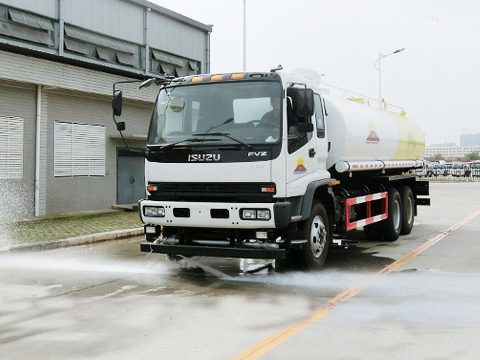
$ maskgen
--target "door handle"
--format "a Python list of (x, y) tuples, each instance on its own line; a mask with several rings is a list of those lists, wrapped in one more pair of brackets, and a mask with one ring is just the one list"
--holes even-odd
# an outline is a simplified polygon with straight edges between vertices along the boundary
[(316, 152), (314, 148), (310, 148), (312, 149), (309, 149), (309, 157), (312, 158), (315, 156)]

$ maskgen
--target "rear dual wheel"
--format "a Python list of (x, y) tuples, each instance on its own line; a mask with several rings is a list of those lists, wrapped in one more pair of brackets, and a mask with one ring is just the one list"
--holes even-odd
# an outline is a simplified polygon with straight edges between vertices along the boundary
[(415, 212), (415, 207), (413, 193), (410, 187), (406, 186), (403, 186), (398, 189), (394, 188), (388, 188), (388, 218), (381, 222), (372, 224), (364, 227), (365, 234), (368, 239), (375, 240), (396, 241), (401, 234), (410, 234), (413, 228)]
[(399, 192), (401, 197), (402, 209), (402, 221), (401, 234), (406, 235), (410, 234), (412, 230), (414, 225), (415, 209), (415, 202), (413, 194), (411, 188), (407, 186), (399, 187)]

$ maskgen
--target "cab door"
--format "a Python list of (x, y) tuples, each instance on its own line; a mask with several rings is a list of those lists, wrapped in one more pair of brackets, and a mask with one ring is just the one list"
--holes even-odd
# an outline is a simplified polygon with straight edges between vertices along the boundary
[[(313, 95), (313, 100), (314, 110), (312, 115), (305, 117), (299, 116), (296, 108), (295, 97), (295, 89), (287, 91), (288, 144), (287, 171), (287, 190), (288, 196), (295, 196), (297, 192), (301, 194), (309, 183), (314, 180), (321, 178), (330, 177), (325, 168), (328, 151), (328, 144), (326, 136), (325, 119), (325, 113), (323, 103), (318, 93)], [(302, 132), (297, 129), (308, 128), (305, 124), (310, 124), (310, 131), (306, 132)], [(289, 109), (289, 101), (292, 102), (292, 110)]]

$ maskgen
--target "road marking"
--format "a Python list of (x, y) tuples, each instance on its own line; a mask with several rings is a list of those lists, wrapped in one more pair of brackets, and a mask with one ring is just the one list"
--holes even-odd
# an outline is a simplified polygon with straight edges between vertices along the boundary
[(480, 209), (464, 219), (452, 226), (450, 228), (424, 243), (417, 248), (388, 265), (365, 281), (357, 286), (352, 287), (337, 295), (333, 298), (325, 302), (319, 309), (314, 312), (305, 320), (289, 328), (285, 329), (270, 336), (259, 342), (231, 360), (253, 360), (258, 358), (301, 331), (305, 328), (319, 320), (325, 316), (335, 307), (354, 297), (372, 284), (374, 280), (380, 276), (388, 275), (402, 266), (410, 260), (414, 258), (450, 234), (469, 221), (480, 214)]

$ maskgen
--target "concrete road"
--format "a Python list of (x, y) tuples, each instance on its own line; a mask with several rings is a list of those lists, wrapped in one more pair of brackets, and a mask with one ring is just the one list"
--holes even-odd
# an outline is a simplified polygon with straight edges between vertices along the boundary
[[(295, 272), (280, 274), (263, 270), (255, 274), (241, 274), (239, 260), (198, 259), (207, 271), (185, 269), (157, 254), (143, 254), (138, 251), (140, 238), (34, 253), (0, 254), (0, 359), (346, 359), (478, 359), (480, 351), (480, 217), (480, 183), (432, 183), (431, 188), (432, 207), (419, 207), (419, 214), (412, 234), (392, 243), (365, 241), (360, 231), (352, 236), (361, 243), (332, 252), (325, 270), (317, 273)], [(256, 262), (247, 264), (250, 270), (266, 263)]]

